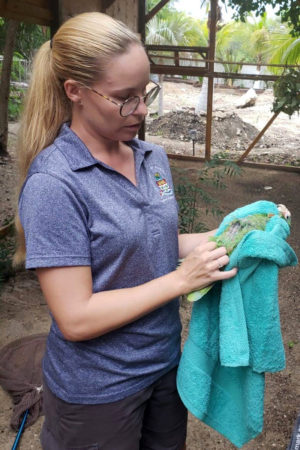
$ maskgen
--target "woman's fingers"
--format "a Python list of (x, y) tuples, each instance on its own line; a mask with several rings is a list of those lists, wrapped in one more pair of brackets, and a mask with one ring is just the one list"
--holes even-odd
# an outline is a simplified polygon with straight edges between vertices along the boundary
[(213, 261), (213, 266), (215, 270), (219, 270), (221, 269), (229, 263), (229, 257), (228, 255), (224, 255), (224, 256), (217, 258)]
[(229, 257), (226, 252), (226, 248), (222, 246), (223, 247), (216, 248), (212, 246), (205, 251), (207, 252), (203, 252), (203, 248), (199, 248), (199, 254), (202, 254), (203, 260), (205, 260), (207, 264), (208, 268), (208, 270), (213, 271), (218, 270), (225, 266), (229, 263)]
[(218, 280), (223, 280), (228, 279), (234, 277), (237, 273), (237, 268), (233, 268), (233, 269), (226, 271), (219, 272)]
[(178, 273), (182, 278), (183, 285), (185, 285), (186, 293), (201, 288), (219, 280), (231, 278), (236, 275), (238, 269), (233, 269), (225, 272), (220, 270), (229, 263), (229, 257), (226, 252), (225, 246), (217, 248), (217, 244), (213, 240), (197, 247), (183, 260)]

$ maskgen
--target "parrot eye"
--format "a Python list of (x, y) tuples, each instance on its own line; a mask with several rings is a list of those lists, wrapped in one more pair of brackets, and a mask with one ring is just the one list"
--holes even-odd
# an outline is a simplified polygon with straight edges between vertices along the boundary
[(277, 206), (278, 210), (287, 221), (291, 219), (291, 215), (290, 211), (286, 208), (286, 206), (282, 204), (278, 204)]

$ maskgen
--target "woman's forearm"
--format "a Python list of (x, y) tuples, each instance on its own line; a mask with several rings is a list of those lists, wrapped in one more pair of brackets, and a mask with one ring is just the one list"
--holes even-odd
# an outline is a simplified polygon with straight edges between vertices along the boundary
[(38, 269), (37, 273), (41, 286), (49, 307), (61, 331), (66, 339), (73, 341), (87, 340), (96, 337), (123, 326), (158, 308), (174, 298), (184, 293), (187, 288), (185, 286), (184, 277), (175, 271), (146, 283), (135, 287), (92, 293), (91, 267), (85, 266), (79, 267), (70, 267)]
[(206, 242), (196, 246), (199, 241), (196, 236), (191, 239), (184, 239), (188, 243), (192, 242), (196, 247), (184, 260), (176, 270), (146, 283), (133, 287), (93, 293), (91, 268), (87, 266), (64, 267), (37, 269), (38, 278), (49, 307), (61, 331), (66, 339), (73, 341), (88, 340), (107, 333), (136, 320), (141, 317), (162, 306), (176, 297), (204, 287), (218, 280), (229, 278), (236, 274), (236, 270), (223, 272), (218, 269), (227, 264), (229, 260), (225, 247), (216, 248), (215, 242)]
[[(99, 324), (101, 328), (101, 335), (127, 324), (141, 317), (162, 306), (180, 295), (184, 293), (184, 287), (175, 271), (168, 274), (141, 285), (131, 288), (125, 288), (111, 291), (96, 293), (92, 295), (84, 309), (83, 314), (85, 317), (85, 325), (82, 331), (83, 335), (87, 332), (89, 338), (99, 336)], [(101, 325), (95, 321), (95, 317), (99, 318), (99, 323), (101, 320)], [(77, 329), (80, 333), (80, 323)]]

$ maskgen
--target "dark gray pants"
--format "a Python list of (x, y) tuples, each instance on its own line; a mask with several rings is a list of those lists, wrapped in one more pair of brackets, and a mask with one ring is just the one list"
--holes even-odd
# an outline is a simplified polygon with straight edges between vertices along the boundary
[(183, 450), (186, 434), (187, 412), (178, 395), (176, 388), (176, 368), (159, 379), (149, 387), (137, 393), (122, 400), (113, 403), (93, 405), (69, 404), (53, 395), (46, 385), (44, 391), (44, 399), (45, 421), (42, 429), (41, 438), (43, 450)]

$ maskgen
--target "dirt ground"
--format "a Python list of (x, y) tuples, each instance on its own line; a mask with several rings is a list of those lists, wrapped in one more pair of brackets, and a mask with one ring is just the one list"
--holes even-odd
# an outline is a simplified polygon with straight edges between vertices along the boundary
[[(264, 430), (257, 438), (243, 447), (246, 450), (285, 450), (289, 442), (292, 430), (299, 408), (299, 387), (300, 383), (299, 368), (299, 315), (298, 298), (300, 290), (299, 267), (281, 269), (279, 279), (279, 300), (282, 332), (286, 355), (286, 369), (279, 373), (266, 375), (265, 411)], [(300, 215), (299, 192), (299, 173), (249, 168), (244, 168), (242, 175), (226, 181), (227, 189), (220, 191), (220, 205), (226, 214), (235, 208), (254, 201), (264, 199), (286, 204), (292, 212), (292, 231), (288, 241), (299, 257), (300, 253)], [(47, 332), (50, 323), (47, 308), (34, 273), (21, 271), (6, 282), (1, 293), (0, 306), (0, 342), (2, 346), (16, 339), (36, 333)], [(279, 115), (276, 127), (270, 129), (268, 137), (270, 146), (258, 149), (258, 159), (262, 158), (261, 152), (266, 153), (265, 157), (272, 159), (274, 154), (281, 155), (280, 160), (289, 165), (299, 165), (299, 133), (297, 129), (297, 118), (287, 119)], [(263, 127), (270, 116), (270, 92), (261, 93), (258, 105), (251, 110), (237, 110), (233, 107), (237, 93), (226, 90), (220, 90), (214, 94), (216, 107), (238, 115), (243, 120), (259, 129)], [(14, 188), (16, 181), (14, 161), (15, 124), (11, 128), (10, 147), (12, 159), (0, 161), (0, 186), (2, 194), (0, 201), (0, 219), (1, 223), (14, 213)], [(216, 432), (190, 415), (189, 422), (187, 446), (188, 450), (230, 450), (236, 448)], [(10, 450), (16, 435), (9, 426), (12, 409), (11, 397), (0, 388), (0, 450)], [(191, 85), (166, 83), (165, 103), (168, 110), (174, 112), (180, 94), (180, 105), (190, 107), (195, 98), (195, 93)], [(39, 433), (43, 418), (40, 418), (34, 425), (25, 430), (20, 446), (20, 450), (40, 450)], [(167, 150), (189, 154), (191, 150), (191, 142), (178, 139), (165, 138), (148, 134), (148, 140), (162, 143), (164, 138)], [(191, 309), (189, 304), (182, 302), (181, 313), (183, 325), (183, 342), (186, 338)], [(191, 176), (197, 168), (201, 167), (200, 163), (170, 160), (171, 166), (182, 169), (189, 168)], [(204, 220), (209, 227), (216, 227), (220, 219), (208, 216)], [(195, 146), (199, 155), (203, 149), (200, 144)]]
[[(242, 89), (219, 88), (214, 88), (213, 107), (212, 144), (212, 155), (221, 152), (225, 158), (235, 160), (246, 150), (248, 146), (265, 126), (272, 116), (273, 93), (271, 89), (257, 92), (257, 98), (255, 106), (242, 109), (236, 107), (241, 97), (247, 91)], [(164, 115), (158, 118), (156, 114), (158, 110), (158, 101), (150, 107), (150, 115), (147, 121), (147, 139), (164, 146), (169, 153), (193, 155), (193, 144), (189, 135), (189, 130), (196, 129), (195, 156), (205, 157), (205, 126), (206, 120), (205, 116), (195, 116), (194, 112), (201, 88), (189, 84), (164, 82)], [(298, 114), (294, 114), (291, 118), (284, 113), (280, 113), (270, 127), (249, 154), (245, 161), (263, 162), (284, 165), (300, 165), (300, 122)]]

